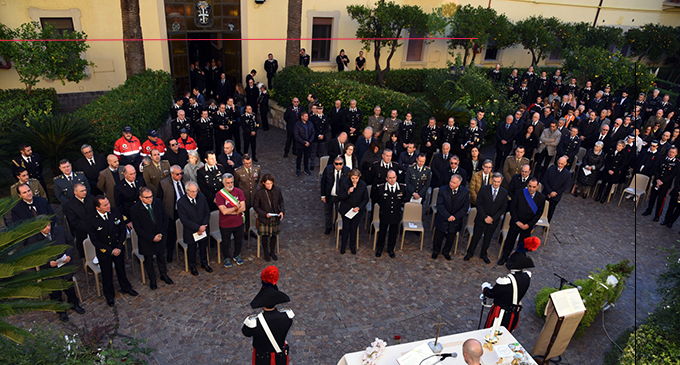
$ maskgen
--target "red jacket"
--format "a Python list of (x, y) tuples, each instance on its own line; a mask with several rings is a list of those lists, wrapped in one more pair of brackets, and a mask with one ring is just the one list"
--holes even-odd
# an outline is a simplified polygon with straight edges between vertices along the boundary
[(132, 136), (130, 141), (126, 140), (125, 137), (122, 137), (116, 141), (114, 145), (113, 154), (117, 156), (122, 165), (129, 164), (133, 164), (139, 160), (140, 160), (140, 154), (142, 150), (141, 144), (138, 138), (134, 136)]
[(185, 144), (181, 137), (177, 140), (179, 145), (179, 148), (183, 148), (188, 152), (192, 151), (193, 150), (197, 150), (197, 145), (194, 139), (188, 136)]
[(155, 149), (159, 149), (158, 150), (161, 156), (163, 156), (166, 150), (166, 147), (163, 141), (159, 138), (158, 138), (155, 145), (149, 140), (145, 141), (142, 147), (141, 155), (144, 157), (146, 156), (150, 156), (151, 150)]

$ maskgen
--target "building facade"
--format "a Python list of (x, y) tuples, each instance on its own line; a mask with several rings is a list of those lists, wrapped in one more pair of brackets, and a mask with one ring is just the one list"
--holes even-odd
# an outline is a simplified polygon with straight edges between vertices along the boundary
[[(242, 81), (252, 68), (258, 71), (257, 81), (265, 81), (263, 66), (269, 52), (273, 53), (281, 68), (285, 63), (286, 38), (288, 5), (286, 1), (264, 0), (139, 0), (146, 64), (147, 68), (166, 70), (174, 76), (176, 92), (180, 93), (189, 89), (189, 64), (198, 61), (201, 66), (212, 60), (220, 61), (232, 84)], [(126, 79), (122, 35), (120, 1), (88, 0), (34, 0), (12, 1), (0, 1), (0, 22), (13, 28), (30, 21), (41, 23), (50, 22), (60, 29), (70, 29), (86, 32), (90, 47), (83, 56), (96, 65), (87, 69), (89, 77), (77, 84), (41, 80), (36, 87), (53, 87), (60, 93), (100, 93), (122, 84)], [(570, 23), (584, 21), (600, 25), (628, 28), (650, 23), (677, 26), (680, 22), (680, 3), (676, 0), (603, 0), (601, 6), (591, 0), (462, 0), (463, 4), (491, 6), (514, 22), (531, 15), (555, 16)], [(358, 40), (342, 40), (355, 37), (356, 24), (346, 13), (346, 6), (359, 3), (372, 4), (373, 0), (304, 0), (302, 9), (301, 46), (311, 55), (311, 69), (327, 71), (336, 69), (335, 58), (343, 48), (350, 59), (350, 69), (354, 69), (354, 60), (363, 47)], [(452, 60), (445, 39), (426, 44), (421, 40), (406, 40), (393, 56), (391, 68), (445, 67), (447, 60)], [(502, 50), (483, 49), (475, 61), (483, 65), (496, 64), (526, 66), (532, 61), (530, 55), (521, 46)], [(0, 88), (22, 88), (16, 72), (11, 69), (0, 69)], [(450, 1), (434, 0), (395, 0), (404, 4), (419, 5), (427, 12)], [(375, 65), (372, 53), (365, 50), (366, 69), (373, 69)], [(553, 55), (545, 64), (560, 65), (559, 55)], [(405, 30), (402, 37), (420, 37)], [(383, 52), (383, 65), (387, 55)]]

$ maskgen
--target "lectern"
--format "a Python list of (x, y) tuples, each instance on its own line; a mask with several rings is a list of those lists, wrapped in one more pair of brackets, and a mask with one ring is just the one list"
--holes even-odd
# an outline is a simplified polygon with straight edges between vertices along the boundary
[(546, 321), (535, 346), (531, 352), (531, 356), (544, 358), (544, 365), (549, 364), (551, 358), (559, 356), (563, 354), (567, 347), (585, 313), (586, 309), (579, 292), (576, 288), (572, 288), (555, 292), (550, 295), (550, 298), (545, 310), (546, 317)]

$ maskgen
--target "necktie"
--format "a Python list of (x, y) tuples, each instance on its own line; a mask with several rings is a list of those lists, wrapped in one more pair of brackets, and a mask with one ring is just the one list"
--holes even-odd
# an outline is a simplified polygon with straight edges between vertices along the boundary
[(104, 213), (103, 217), (105, 221), (108, 221), (108, 213)]
[(196, 202), (194, 198), (192, 198), (191, 201), (192, 205), (196, 206)]
[(488, 182), (488, 177), (486, 176), (484, 176), (483, 181), (483, 185), (487, 185), (488, 184), (487, 180)]
[(33, 215), (33, 216), (37, 216), (37, 211), (34, 205), (35, 204), (28, 204), (29, 208), (29, 209)]
[(246, 171), (247, 175), (250, 175), (250, 169), (246, 168)]
[(177, 181), (175, 182), (176, 190), (176, 200), (179, 200), (184, 194), (183, 190), (182, 189), (181, 185), (179, 181)]
[(492, 189), (493, 191), (492, 199), (494, 202), (497, 196), (497, 189), (493, 188), (495, 189)]
[(335, 175), (334, 183), (332, 189), (331, 194), (332, 196), (336, 196), (337, 195), (336, 192), (338, 181), (339, 181), (340, 171), (336, 170)]
[(31, 158), (29, 155), (28, 159), (27, 159), (29, 164), (33, 163), (32, 162)]
[(395, 187), (393, 186), (391, 186), (390, 191), (391, 189), (391, 193), (395, 193)]
[(599, 141), (602, 141), (604, 138), (605, 137), (601, 135)]
[(132, 183), (129, 183), (131, 187), (136, 189), (135, 183), (134, 182), (130, 182)]
[(46, 237), (47, 239), (51, 241), (52, 240), (51, 233), (48, 233)]
[(153, 212), (153, 211), (150, 204), (146, 205), (146, 207), (149, 212), (153, 223), (155, 223), (155, 218)]
[(340, 147), (341, 151), (344, 151), (344, 143), (340, 143)]
[(506, 124), (506, 130), (509, 129), (509, 124)]
[(89, 160), (90, 166), (94, 166), (94, 161), (95, 160), (91, 159)]
[(73, 180), (72, 176), (70, 176), (69, 175), (68, 180), (71, 185), (73, 185)]

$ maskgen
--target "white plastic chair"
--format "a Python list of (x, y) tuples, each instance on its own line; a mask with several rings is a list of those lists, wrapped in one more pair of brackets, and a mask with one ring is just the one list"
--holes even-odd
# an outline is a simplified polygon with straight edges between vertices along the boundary
[[(132, 256), (137, 257), (138, 261), (139, 261), (143, 284), (145, 284), (145, 272), (143, 264), (145, 260), (144, 255), (139, 254), (138, 241), (138, 235), (136, 234), (136, 230), (131, 230), (130, 234), (132, 249)], [(131, 263), (132, 272), (134, 275), (134, 259)]]
[(214, 238), (217, 242), (217, 261), (219, 265), (221, 262), (221, 246), (222, 238), (221, 233), (219, 227), (219, 213), (220, 215), (219, 209), (211, 212), (209, 224), (210, 233), (210, 237)]
[[(343, 222), (342, 217), (343, 216), (339, 215), (336, 221), (336, 250), (340, 249), (339, 248), (339, 245), (340, 233), (343, 228)], [(357, 227), (357, 231), (356, 233), (357, 237), (356, 242), (356, 247), (358, 250), (359, 244), (359, 227)]]
[[(421, 240), (420, 250), (422, 251), (423, 247), (424, 237), (424, 228), (422, 220), (422, 214), (423, 208), (422, 204), (418, 203), (409, 202), (404, 205), (403, 219), (401, 223), (402, 227), (401, 234), (401, 250), (403, 250), (405, 232), (410, 231), (420, 232), (420, 236)], [(412, 224), (416, 227), (411, 227)]]
[(543, 245), (547, 244), (547, 239), (549, 232), (550, 226), (550, 222), (548, 221), (549, 201), (546, 200), (544, 208), (544, 210), (541, 217), (536, 224), (537, 227), (543, 227), (544, 229)]
[[(259, 234), (257, 225), (257, 214), (252, 206), (249, 211), (251, 224), (249, 229), (248, 236), (248, 248), (249, 246), (250, 236), (250, 232), (253, 232), (257, 237), (257, 256), (259, 259), (260, 255), (261, 241), (261, 237)], [(279, 253), (280, 239), (280, 235), (276, 235), (277, 243), (277, 254)]]
[[(323, 172), (327, 165), (329, 161), (330, 156), (323, 156), (320, 158), (319, 165), (319, 171), (317, 176), (317, 180), (320, 180), (321, 176), (322, 176)], [(315, 158), (313, 155), (311, 158)]]
[(431, 196), (430, 202), (429, 209), (431, 213), (431, 233), (434, 229), (434, 222), (435, 216), (437, 213), (437, 200), (439, 192), (439, 187), (433, 189)]
[[(502, 241), (498, 256), (499, 260), (502, 254), (503, 250), (503, 249), (506, 243), (507, 236), (509, 231), (511, 216), (510, 212), (506, 212), (501, 229), (500, 234), (502, 238)], [(514, 245), (514, 241), (512, 244)]]
[(636, 209), (641, 197), (643, 194), (647, 194), (646, 190), (650, 178), (647, 176), (639, 173), (634, 175), (634, 176), (630, 183), (629, 187), (626, 188), (621, 195), (618, 205), (619, 207), (623, 198), (627, 194), (636, 196), (635, 203), (635, 211)]
[(184, 251), (184, 255), (185, 271), (189, 272), (188, 263), (188, 245), (184, 242), (183, 233), (183, 225), (178, 218), (175, 223), (176, 225), (177, 238), (176, 251), (176, 256), (178, 261), (179, 255), (178, 248), (181, 247)]
[[(93, 260), (96, 256), (96, 250), (89, 237), (83, 241), (85, 257), (86, 267), (90, 269), (94, 274), (97, 292), (98, 297), (101, 297), (101, 293), (99, 285), (99, 275), (101, 271), (99, 264), (95, 264)], [(87, 275), (87, 269), (86, 272), (86, 281), (89, 286), (89, 279)]]
[(368, 185), (367, 188), (367, 192), (369, 199), (368, 203), (366, 205), (365, 210), (366, 208), (365, 215), (365, 225), (364, 229), (368, 229), (368, 226), (369, 216), (372, 211), (371, 196), (372, 189), (372, 185)]
[(375, 252), (377, 240), (377, 235), (380, 230), (380, 221), (379, 217), (380, 207), (377, 203), (374, 204), (373, 213), (373, 219), (370, 227), (369, 228), (369, 240), (370, 240), (372, 230), (374, 233), (374, 242), (373, 249)]
[[(465, 231), (468, 235), (468, 242), (466, 248), (466, 252), (470, 245), (474, 230), (474, 222), (476, 217), (477, 211), (478, 210), (474, 207), (473, 207), (469, 210), (466, 224)], [(457, 253), (458, 239), (456, 239), (456, 241), (454, 251), (454, 255)], [(465, 238), (460, 238), (463, 239)]]

